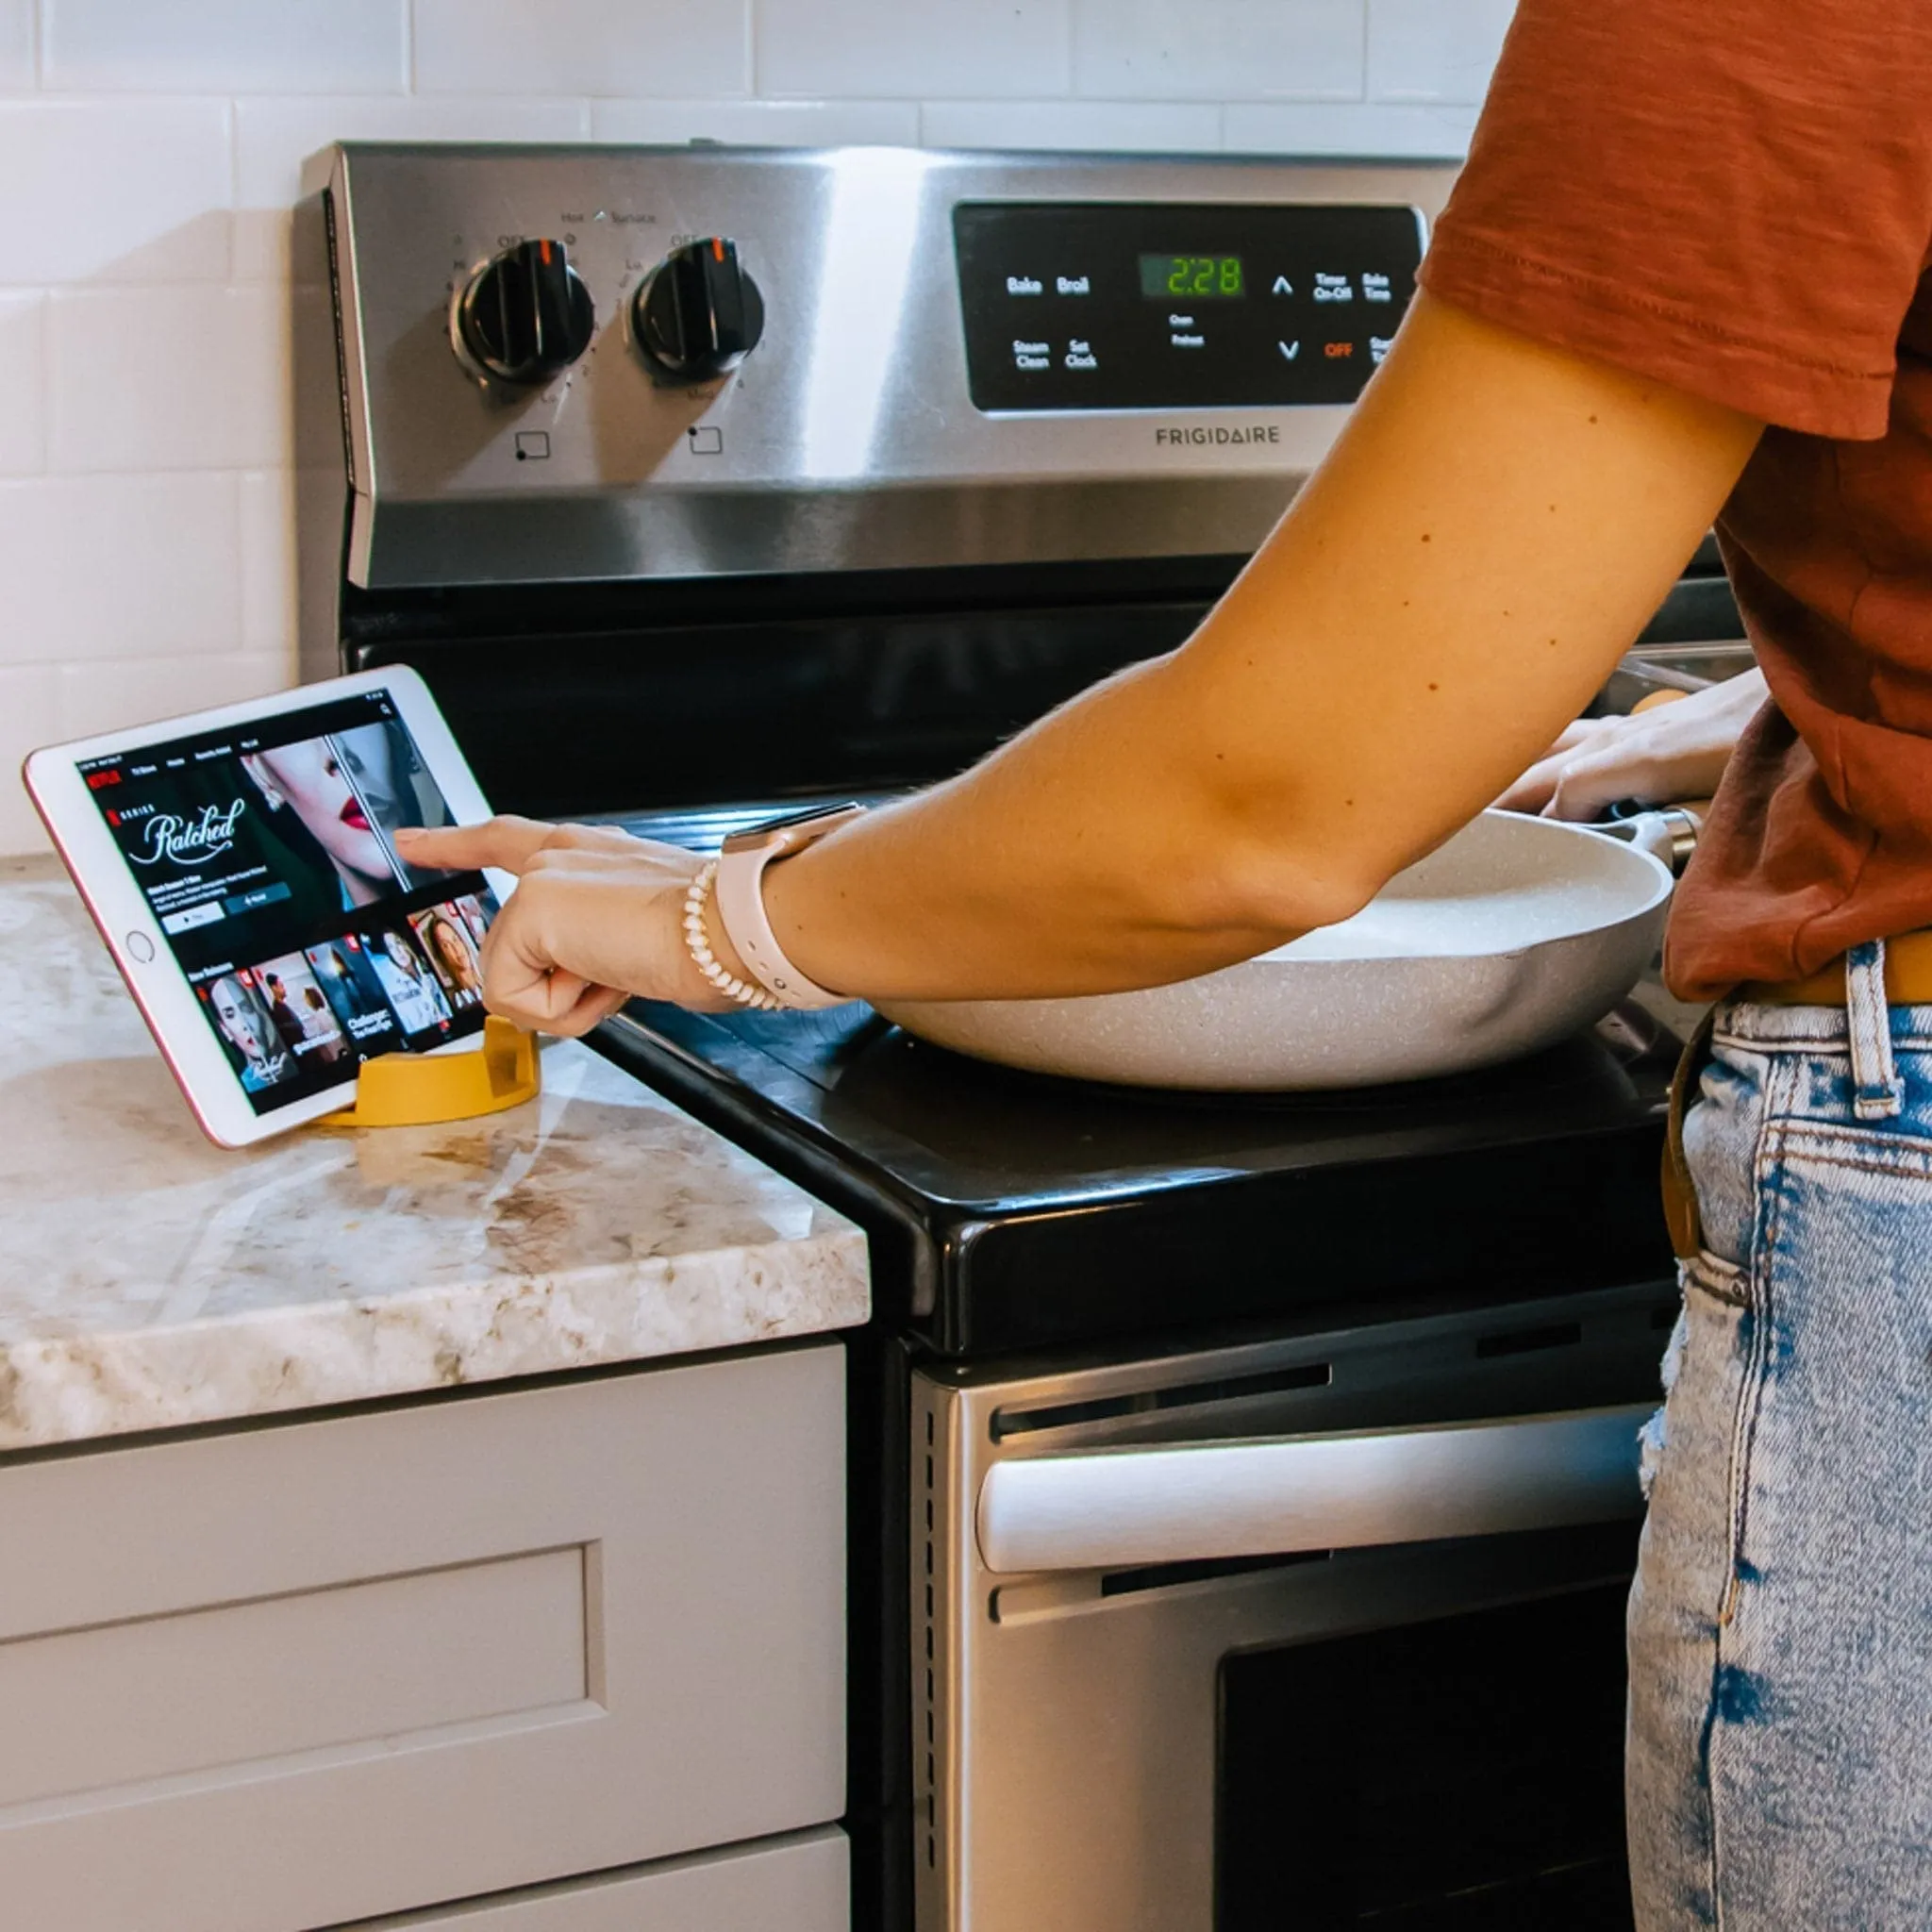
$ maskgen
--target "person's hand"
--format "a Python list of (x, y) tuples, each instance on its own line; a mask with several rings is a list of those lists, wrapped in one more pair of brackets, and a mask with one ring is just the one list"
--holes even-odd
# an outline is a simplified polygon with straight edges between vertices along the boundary
[[(397, 831), (396, 848), (409, 864), (456, 871), (494, 867), (517, 875), (521, 883), (492, 922), (481, 949), (484, 1000), (489, 1009), (529, 1029), (576, 1038), (611, 1015), (631, 996), (667, 1000), (699, 1009), (724, 1010), (731, 1003), (706, 981), (690, 955), (682, 926), (685, 897), (703, 859), (684, 848), (641, 840), (613, 828), (555, 824), (502, 815), (475, 826)], [(718, 955), (730, 970), (739, 971), (726, 949)], [(723, 943), (714, 923), (710, 931), (714, 952)]]
[(1629, 798), (1653, 806), (1712, 795), (1742, 730), (1766, 699), (1763, 675), (1755, 669), (1680, 700), (1626, 716), (1579, 720), (1496, 801), (1499, 808), (1576, 822), (1597, 819), (1611, 804)]

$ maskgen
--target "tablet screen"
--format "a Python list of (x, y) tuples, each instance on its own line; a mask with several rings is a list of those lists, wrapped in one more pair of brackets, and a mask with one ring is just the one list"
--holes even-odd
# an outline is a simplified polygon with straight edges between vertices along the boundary
[(355, 1078), (361, 1060), (400, 1048), (422, 1051), (480, 1028), (483, 1016), (478, 949), (497, 905), (482, 874), (429, 872), (405, 864), (391, 843), (396, 827), (447, 824), (451, 811), (391, 698), (378, 690), (214, 732), (165, 741), (79, 763), (78, 769), (254, 1109), (259, 1115)]

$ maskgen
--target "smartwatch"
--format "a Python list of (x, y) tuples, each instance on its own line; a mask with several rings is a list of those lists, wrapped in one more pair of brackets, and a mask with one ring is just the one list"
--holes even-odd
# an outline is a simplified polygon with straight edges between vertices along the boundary
[(851, 997), (820, 987), (791, 963), (773, 932), (762, 900), (762, 875), (768, 864), (795, 854), (862, 814), (864, 807), (853, 803), (818, 808), (765, 822), (728, 836), (721, 848), (713, 896), (722, 926), (752, 977), (786, 1008), (817, 1009), (846, 1003)]

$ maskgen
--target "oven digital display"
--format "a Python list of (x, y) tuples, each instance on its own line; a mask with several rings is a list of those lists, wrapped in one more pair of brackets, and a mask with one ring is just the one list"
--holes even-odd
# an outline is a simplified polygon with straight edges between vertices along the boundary
[(1408, 206), (973, 202), (955, 207), (954, 224), (971, 396), (986, 413), (1346, 404), (1355, 401), (1389, 348), (1413, 294), (1424, 238), (1422, 215)]
[(1140, 258), (1140, 282), (1143, 298), (1161, 300), (1183, 297), (1201, 300), (1239, 297), (1245, 294), (1241, 256), (1143, 254)]

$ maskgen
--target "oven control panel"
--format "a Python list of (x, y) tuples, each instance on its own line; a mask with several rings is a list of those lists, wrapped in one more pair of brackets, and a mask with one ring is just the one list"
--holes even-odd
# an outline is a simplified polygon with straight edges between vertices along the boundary
[(1413, 206), (974, 203), (955, 207), (953, 224), (972, 401), (983, 412), (1343, 404), (1354, 401), (1385, 354), (1412, 295), (1423, 248), (1424, 218)]
[(826, 150), (472, 145), (347, 143), (313, 158), (296, 224), (296, 468), (321, 501), (348, 502), (347, 547), (317, 545), (318, 568), (362, 588), (751, 576), (1237, 555), (1257, 543), (1333, 442), (1409, 306), (1426, 230), (1447, 201), (1453, 164), (936, 152), (867, 146)]

